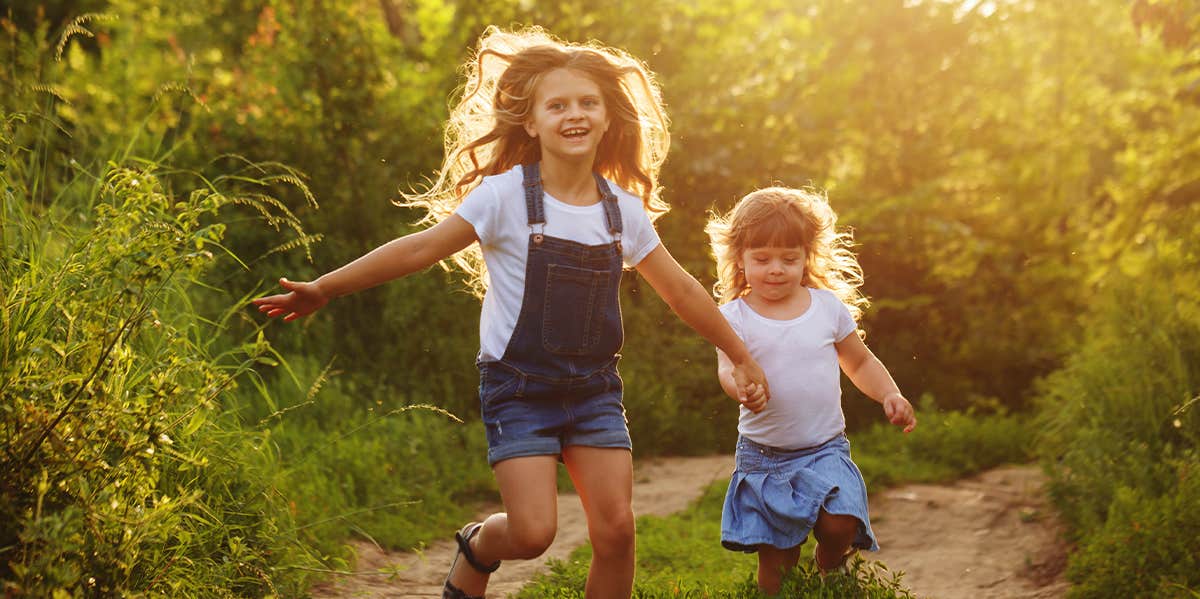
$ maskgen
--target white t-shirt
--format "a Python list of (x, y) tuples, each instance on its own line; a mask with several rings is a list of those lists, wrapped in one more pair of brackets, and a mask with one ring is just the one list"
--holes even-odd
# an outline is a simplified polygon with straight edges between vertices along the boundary
[(816, 446), (845, 431), (845, 420), (841, 405), (840, 370), (835, 344), (856, 331), (856, 324), (848, 309), (831, 291), (820, 289), (809, 289), (812, 300), (806, 313), (790, 320), (774, 320), (758, 314), (741, 297), (722, 306), (721, 311), (764, 371), (770, 390), (770, 398), (762, 412), (755, 414), (743, 406), (740, 412), (738, 429), (740, 434), (758, 443), (783, 449), (796, 449)]
[[(488, 274), (487, 289), (483, 300), (480, 323), (481, 359), (486, 361), (501, 359), (511, 338), (522, 305), (530, 230), (525, 202), (522, 167), (518, 165), (506, 172), (484, 178), (479, 186), (470, 192), (455, 212), (472, 225), (479, 239)], [(611, 243), (614, 237), (608, 230), (602, 203), (585, 206), (569, 205), (544, 193), (545, 224), (542, 234), (588, 245)], [(623, 260), (627, 267), (634, 267), (661, 243), (645, 210), (642, 200), (609, 181), (610, 190), (617, 196), (623, 224), (622, 238)]]

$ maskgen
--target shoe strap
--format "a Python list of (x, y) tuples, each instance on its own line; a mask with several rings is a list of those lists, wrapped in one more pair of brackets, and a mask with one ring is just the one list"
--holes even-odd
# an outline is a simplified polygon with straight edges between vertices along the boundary
[(482, 564), (475, 556), (469, 544), (469, 540), (478, 533), (482, 527), (482, 523), (478, 523), (458, 532), (455, 537), (462, 555), (473, 568), (481, 573), (490, 574), (496, 571), (502, 563), (497, 561), (489, 565)]
[(484, 599), (484, 596), (475, 596), (469, 595), (448, 581), (444, 584), (442, 599)]

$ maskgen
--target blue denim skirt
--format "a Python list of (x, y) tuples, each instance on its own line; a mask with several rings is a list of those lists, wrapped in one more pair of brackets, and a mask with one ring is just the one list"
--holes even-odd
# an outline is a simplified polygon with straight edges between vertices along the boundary
[(759, 444), (743, 437), (739, 439), (736, 451), (736, 469), (732, 476), (725, 499), (722, 518), (722, 546), (733, 551), (756, 552), (760, 544), (785, 549), (803, 544), (816, 522), (821, 508), (832, 514), (852, 515), (859, 520), (859, 531), (853, 545), (858, 548), (876, 551), (878, 547), (870, 525), (865, 481), (850, 455), (850, 445), (845, 435), (840, 435), (817, 447), (794, 450), (783, 450)]

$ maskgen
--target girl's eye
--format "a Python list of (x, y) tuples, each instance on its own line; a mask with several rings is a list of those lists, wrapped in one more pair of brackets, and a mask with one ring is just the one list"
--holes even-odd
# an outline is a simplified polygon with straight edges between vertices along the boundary
[(583, 105), (586, 106), (590, 107), (598, 105), (598, 101), (592, 98), (589, 98), (582, 101)]
[(551, 110), (561, 110), (564, 104), (560, 103), (555, 102), (557, 103), (552, 103), (547, 107)]

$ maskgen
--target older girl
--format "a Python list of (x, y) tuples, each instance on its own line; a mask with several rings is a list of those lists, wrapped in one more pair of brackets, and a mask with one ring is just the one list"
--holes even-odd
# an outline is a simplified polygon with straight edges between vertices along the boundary
[(583, 502), (594, 552), (586, 589), (587, 597), (629, 597), (635, 568), (631, 448), (616, 361), (624, 339), (617, 293), (624, 267), (634, 267), (685, 322), (721, 349), (729, 359), (731, 388), (748, 409), (760, 410), (767, 398), (764, 374), (701, 285), (677, 264), (658, 238), (651, 221), (668, 208), (659, 197), (658, 173), (670, 141), (658, 88), (643, 63), (616, 49), (562, 42), (535, 28), (510, 33), (489, 27), (467, 67), (466, 94), (452, 111), (446, 132), (446, 159), (431, 189), (408, 200), (428, 210), (429, 229), (391, 241), (343, 267), (305, 284), (281, 279), (285, 293), (254, 301), (264, 313), (290, 320), (307, 315), (334, 298), (416, 272), (450, 256), (484, 289), (478, 359), (481, 409), (489, 446), (489, 456), (506, 511), (465, 526), (455, 535), (460, 548), (445, 583), (444, 598), (482, 597), (490, 574), (503, 560), (535, 558), (547, 549), (557, 532), (556, 461), (563, 460)]

